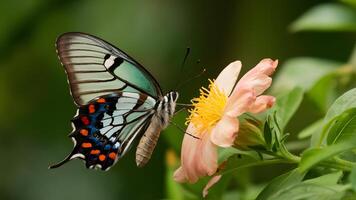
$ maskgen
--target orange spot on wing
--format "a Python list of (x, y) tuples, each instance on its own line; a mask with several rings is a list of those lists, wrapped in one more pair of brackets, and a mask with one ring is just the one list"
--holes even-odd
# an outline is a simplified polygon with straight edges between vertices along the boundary
[(92, 146), (92, 144), (90, 143), (82, 143), (82, 145), (80, 145), (84, 148), (91, 148)]
[(90, 154), (96, 155), (100, 153), (100, 150), (91, 150)]
[(80, 132), (81, 135), (86, 136), (88, 135), (88, 130), (84, 129), (81, 129)]
[(99, 154), (99, 159), (100, 161), (104, 161), (106, 158), (106, 156), (102, 154), (100, 156)]
[(112, 158), (110, 159), (115, 160), (116, 156), (116, 153), (112, 152), (109, 154), (109, 158)]
[(91, 106), (90, 104), (88, 108), (89, 112), (90, 113), (94, 113), (95, 111), (95, 107), (92, 103)]
[(107, 101), (103, 98), (100, 98), (96, 101), (99, 103), (105, 103)]

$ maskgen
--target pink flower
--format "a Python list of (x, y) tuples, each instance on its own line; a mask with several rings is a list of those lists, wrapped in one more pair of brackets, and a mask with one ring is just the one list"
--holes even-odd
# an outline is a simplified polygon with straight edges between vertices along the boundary
[[(275, 99), (273, 96), (261, 95), (264, 91), (270, 87), (273, 79), (268, 76), (272, 75), (278, 64), (278, 60), (274, 61), (270, 59), (264, 59), (252, 69), (245, 74), (234, 87), (241, 69), (241, 61), (236, 61), (230, 64), (222, 71), (214, 82), (210, 81), (209, 89), (203, 88), (200, 91), (201, 96), (192, 100), (194, 108), (190, 111), (191, 115), (188, 119), (189, 124), (186, 132), (197, 136), (202, 139), (196, 139), (188, 135), (184, 136), (181, 153), (181, 167), (174, 172), (174, 179), (179, 182), (187, 182), (194, 183), (201, 177), (206, 176), (210, 176), (216, 173), (218, 167), (217, 156), (217, 147), (229, 147), (233, 144), (236, 137), (238, 136), (239, 124), (237, 117), (246, 112), (255, 113), (260, 113), (273, 106)], [(215, 176), (208, 185), (207, 189), (220, 179)], [(208, 194), (206, 189), (205, 194)]]

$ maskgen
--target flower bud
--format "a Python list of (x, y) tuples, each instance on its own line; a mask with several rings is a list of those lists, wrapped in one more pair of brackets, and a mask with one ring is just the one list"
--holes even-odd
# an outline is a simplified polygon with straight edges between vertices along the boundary
[(262, 122), (256, 119), (246, 118), (240, 121), (240, 125), (237, 137), (235, 141), (234, 142), (234, 147), (244, 150), (259, 149), (265, 149), (266, 145), (263, 135), (262, 126), (263, 128)]

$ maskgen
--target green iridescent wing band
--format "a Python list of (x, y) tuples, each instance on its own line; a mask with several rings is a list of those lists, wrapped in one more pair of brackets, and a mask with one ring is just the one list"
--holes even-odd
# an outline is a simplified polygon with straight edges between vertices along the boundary
[(75, 32), (62, 34), (57, 40), (56, 44), (58, 56), (66, 70), (72, 95), (76, 104), (81, 106), (86, 104), (91, 100), (97, 97), (121, 91), (126, 92), (132, 92), (143, 93), (156, 99), (163, 95), (158, 83), (149, 72), (125, 53), (107, 42), (94, 36), (83, 33)]

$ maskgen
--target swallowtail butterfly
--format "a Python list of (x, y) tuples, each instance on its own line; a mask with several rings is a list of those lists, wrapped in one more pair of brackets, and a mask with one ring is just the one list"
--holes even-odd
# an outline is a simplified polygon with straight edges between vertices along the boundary
[(136, 151), (136, 166), (144, 166), (149, 160), (162, 130), (166, 128), (175, 111), (176, 102), (179, 94), (173, 91), (163, 96), (159, 84), (145, 68), (121, 50), (100, 38), (84, 33), (72, 32), (61, 35), (56, 42), (56, 47), (59, 58), (66, 71), (72, 97), (78, 108), (77, 113), (72, 120), (73, 130), (70, 136), (75, 144), (71, 153), (62, 161), (49, 167), (54, 169), (75, 158), (79, 158), (84, 160), (87, 168), (99, 168), (106, 171), (113, 165), (128, 151), (134, 140), (140, 138)]

